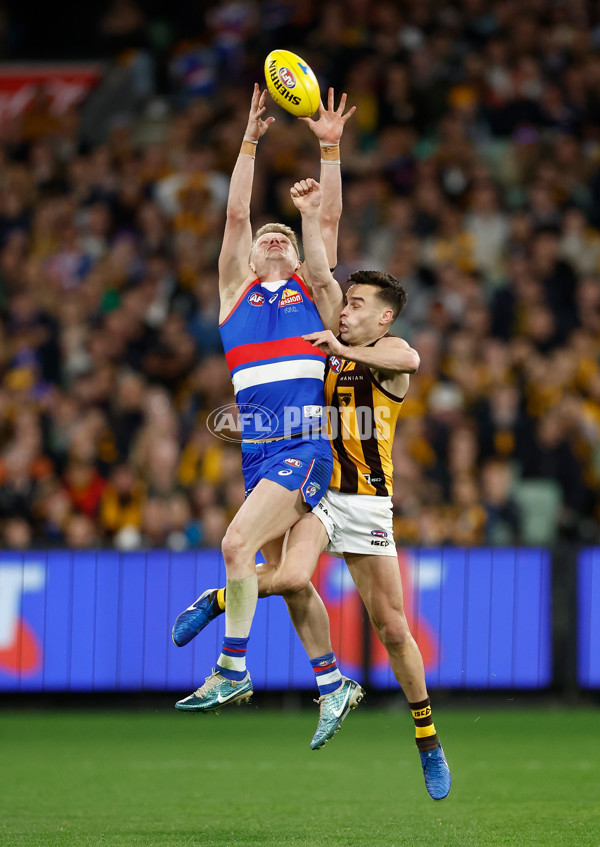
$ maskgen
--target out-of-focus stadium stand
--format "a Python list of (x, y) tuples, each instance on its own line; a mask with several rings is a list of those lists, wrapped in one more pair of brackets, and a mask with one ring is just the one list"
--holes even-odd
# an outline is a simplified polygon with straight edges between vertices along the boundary
[[(395, 327), (421, 353), (395, 440), (395, 533), (398, 544), (461, 545), (539, 543), (568, 538), (599, 542), (600, 393), (600, 19), (592, 4), (471, 0), (456, 2), (308, 2), (304, 0), (166, 4), (117, 0), (101, 11), (83, 10), (79, 34), (69, 17), (27, 15), (27, 4), (4, 4), (0, 13), (0, 55), (5, 60), (94, 60), (104, 76), (82, 103), (66, 105), (39, 85), (25, 110), (1, 109), (0, 139), (0, 543), (11, 550), (36, 546), (215, 548), (244, 496), (239, 449), (210, 435), (204, 423), (209, 412), (233, 398), (218, 334), (217, 263), (228, 183), (245, 124), (252, 83), (261, 80), (264, 55), (276, 46), (297, 50), (312, 64), (324, 90), (331, 84), (359, 108), (342, 138), (344, 205), (336, 276), (342, 283), (355, 268), (385, 268), (404, 282), (409, 304)], [(298, 177), (318, 176), (318, 150), (308, 129), (271, 104), (276, 123), (259, 145), (252, 215), (255, 226), (273, 219), (299, 226), (287, 189)]]

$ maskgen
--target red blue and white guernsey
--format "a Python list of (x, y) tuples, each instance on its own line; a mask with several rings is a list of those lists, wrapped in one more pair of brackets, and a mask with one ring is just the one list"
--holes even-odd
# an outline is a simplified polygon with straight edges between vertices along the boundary
[[(302, 335), (322, 330), (323, 325), (314, 302), (301, 278), (295, 274), (289, 280), (278, 283), (261, 283), (258, 278), (248, 285), (229, 314), (220, 325), (220, 332), (239, 410), (243, 439), (261, 439), (294, 435), (311, 429), (321, 422), (324, 404), (323, 383), (326, 357), (320, 350), (302, 339)], [(265, 410), (265, 416), (255, 413), (258, 408)]]

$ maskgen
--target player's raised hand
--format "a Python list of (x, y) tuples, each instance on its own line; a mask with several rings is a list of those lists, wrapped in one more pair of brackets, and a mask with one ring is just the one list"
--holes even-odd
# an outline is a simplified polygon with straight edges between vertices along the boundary
[(313, 347), (319, 347), (324, 354), (331, 355), (343, 356), (344, 352), (344, 346), (335, 336), (331, 330), (323, 330), (307, 334), (302, 336), (303, 340), (310, 342)]
[(290, 194), (295, 206), (301, 213), (310, 210), (318, 210), (321, 202), (321, 188), (319, 183), (311, 178), (297, 182), (291, 187)]
[(341, 96), (339, 106), (335, 110), (334, 89), (330, 87), (328, 91), (328, 105), (326, 110), (321, 99), (319, 106), (319, 116), (316, 120), (309, 117), (300, 117), (299, 120), (304, 121), (320, 141), (325, 144), (335, 144), (340, 141), (346, 121), (353, 115), (356, 110), (356, 106), (352, 106), (344, 115), (344, 110), (346, 106), (347, 94), (343, 93)]
[(266, 110), (265, 100), (267, 92), (265, 88), (261, 93), (259, 85), (255, 83), (252, 97), (251, 104), (245, 136), (249, 140), (256, 141), (263, 136), (271, 124), (275, 121), (275, 117), (270, 117), (262, 121), (262, 116)]

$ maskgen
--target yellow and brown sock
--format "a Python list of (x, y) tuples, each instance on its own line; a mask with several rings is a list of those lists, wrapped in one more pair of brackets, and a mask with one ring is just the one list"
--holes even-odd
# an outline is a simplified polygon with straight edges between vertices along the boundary
[(419, 702), (413, 703), (409, 703), (409, 707), (414, 720), (416, 732), (416, 744), (420, 752), (427, 752), (436, 749), (440, 743), (434, 725), (431, 712), (430, 699), (427, 698)]

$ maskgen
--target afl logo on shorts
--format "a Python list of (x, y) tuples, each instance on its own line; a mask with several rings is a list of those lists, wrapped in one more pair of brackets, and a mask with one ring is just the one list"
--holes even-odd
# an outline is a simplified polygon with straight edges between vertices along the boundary
[(330, 370), (335, 373), (339, 373), (341, 369), (342, 365), (342, 360), (335, 356), (331, 356), (329, 359), (329, 364)]
[(286, 88), (291, 89), (295, 88), (296, 82), (295, 77), (291, 70), (284, 66), (280, 68), (278, 73), (280, 80)]
[(265, 298), (262, 293), (258, 292), (253, 292), (248, 296), (247, 300), (250, 305), (255, 306), (263, 306)]
[(376, 530), (371, 530), (371, 535), (383, 538), (387, 538), (388, 534), (386, 531), (380, 530), (374, 529)]
[(294, 458), (287, 458), (283, 460), (285, 464), (298, 468), (302, 466), (302, 462), (301, 461)]

